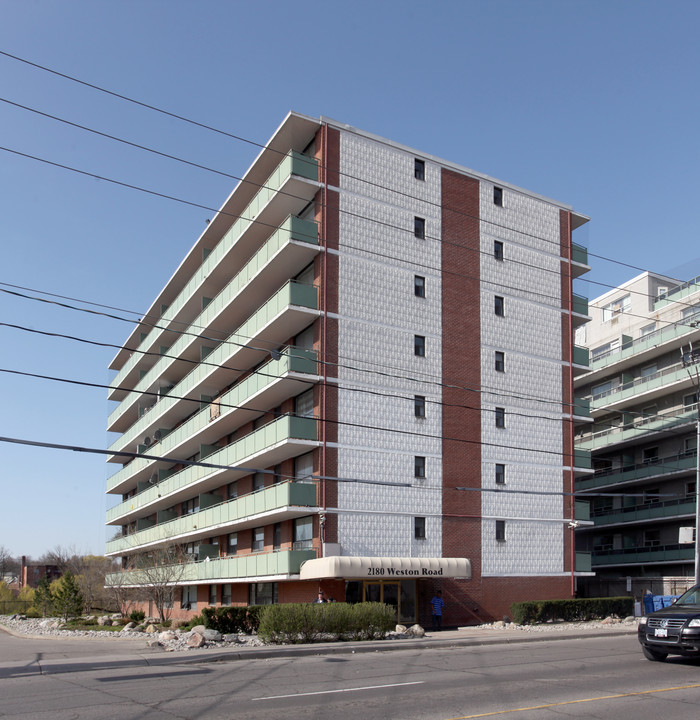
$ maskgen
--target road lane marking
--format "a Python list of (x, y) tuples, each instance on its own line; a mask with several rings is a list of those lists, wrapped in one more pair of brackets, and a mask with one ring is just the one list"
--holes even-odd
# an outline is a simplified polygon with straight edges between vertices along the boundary
[(508, 710), (494, 711), (485, 713), (456, 717), (448, 720), (472, 720), (477, 718), (492, 717), (511, 713), (545, 709), (562, 706), (590, 702), (623, 698), (658, 693), (675, 691), (689, 689), (700, 688), (700, 684), (693, 684), (681, 686), (626, 693), (567, 701), (528, 707), (515, 708)]
[(423, 684), (426, 681), (416, 681), (412, 682), (408, 682), (374, 686), (368, 686), (353, 688), (338, 689), (332, 690), (290, 694), (274, 696), (269, 696), (256, 698), (252, 698), (251, 701), (279, 699), (319, 695), (349, 692), (397, 687), (411, 685)]

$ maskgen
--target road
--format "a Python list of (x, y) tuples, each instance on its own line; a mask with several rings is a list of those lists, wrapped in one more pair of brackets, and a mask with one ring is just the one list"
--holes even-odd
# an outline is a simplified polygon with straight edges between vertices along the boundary
[(153, 651), (117, 645), (98, 663), (76, 657), (56, 640), (28, 640), (0, 634), (0, 719), (19, 718), (153, 720), (180, 718), (203, 720), (239, 720), (277, 718), (304, 720), (339, 718), (381, 718), (446, 720), (485, 717), (512, 720), (540, 720), (550, 718), (613, 718), (617, 720), (656, 720), (660, 717), (700, 717), (700, 662), (674, 659), (662, 664), (644, 660), (634, 635), (626, 636), (499, 645), (317, 656), (299, 656), (192, 664), (193, 654), (184, 659)]

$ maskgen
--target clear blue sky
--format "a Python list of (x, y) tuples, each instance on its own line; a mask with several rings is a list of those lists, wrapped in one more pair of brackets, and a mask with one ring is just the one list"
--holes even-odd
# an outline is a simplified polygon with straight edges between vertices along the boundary
[[(414, 2), (410, 0), (370, 2), (125, 0), (121, 2), (1, 0), (0, 50), (261, 143), (265, 142), (289, 110), (330, 117), (568, 203), (593, 220), (578, 236), (592, 253), (686, 279), (700, 273), (697, 226), (700, 46), (697, 41), (700, 2), (560, 0)], [(0, 151), (0, 212), (2, 235), (0, 281), (143, 313), (199, 234), (210, 213)], [(104, 550), (105, 479), (117, 466), (107, 466), (103, 457), (0, 443), (0, 543), (16, 554), (37, 556), (59, 544), (98, 554)], [(243, 173), (257, 152), (254, 147), (181, 123), (0, 55), (0, 97), (236, 175)], [(154, 157), (0, 102), (1, 146), (217, 208), (235, 181)], [(0, 436), (100, 448), (113, 442), (105, 429), (109, 407), (105, 391), (0, 373)], [(0, 326), (0, 368), (101, 383), (111, 380), (107, 366), (115, 351)], [(0, 294), (0, 322), (118, 344), (126, 338), (130, 325)], [(592, 257), (591, 281), (616, 285), (637, 274), (636, 270)], [(607, 288), (584, 282), (578, 290), (594, 298)]]

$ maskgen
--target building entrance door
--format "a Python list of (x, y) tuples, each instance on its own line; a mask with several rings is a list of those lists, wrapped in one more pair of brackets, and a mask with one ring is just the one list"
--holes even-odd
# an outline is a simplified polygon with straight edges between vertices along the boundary
[(376, 580), (346, 580), (346, 602), (352, 603), (363, 602), (383, 602), (393, 607), (397, 620), (403, 624), (411, 624), (417, 621), (416, 608), (417, 610), (416, 580)]

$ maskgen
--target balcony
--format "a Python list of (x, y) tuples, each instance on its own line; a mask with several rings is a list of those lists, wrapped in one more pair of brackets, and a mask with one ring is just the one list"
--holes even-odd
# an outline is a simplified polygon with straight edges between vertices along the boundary
[[(229, 281), (226, 277), (224, 288), (219, 291), (220, 286), (210, 289), (214, 297), (201, 312), (189, 312), (192, 328), (178, 334), (177, 340), (167, 351), (167, 356), (183, 356), (188, 346), (197, 345), (196, 352), (190, 356), (196, 357), (203, 329), (214, 327), (234, 327), (248, 316), (269, 297), (270, 288), (278, 288), (310, 263), (319, 250), (318, 243), (318, 228), (317, 223), (290, 216), (263, 244), (252, 257)], [(119, 400), (141, 379), (138, 374), (144, 367), (144, 355), (140, 352), (134, 352), (110, 384), (109, 400)], [(152, 352), (158, 352), (153, 340), (139, 346)], [(212, 279), (216, 271), (206, 261), (203, 267), (208, 269), (207, 278)], [(186, 289), (180, 294), (193, 298), (196, 288)], [(149, 334), (149, 338), (157, 333), (160, 339), (164, 333), (155, 329)], [(201, 310), (202, 293), (196, 296), (197, 304)], [(150, 368), (148, 372), (152, 374), (157, 371)], [(161, 320), (160, 325), (165, 330), (165, 324)], [(153, 364), (149, 357), (148, 364)]]
[(592, 466), (591, 453), (586, 450), (582, 450), (578, 448), (574, 448), (574, 465), (575, 469), (580, 470), (591, 470)]
[(581, 418), (590, 418), (590, 401), (586, 399), (582, 398), (575, 398), (574, 403), (574, 415)]
[(665, 564), (683, 562), (692, 562), (694, 558), (694, 544), (686, 544), (682, 545), (673, 545), (637, 548), (619, 549), (614, 549), (594, 552), (592, 556), (592, 567), (602, 566), (650, 564)]
[(667, 293), (662, 297), (655, 301), (654, 306), (654, 311), (660, 310), (668, 305), (682, 300), (696, 293), (700, 292), (700, 276), (685, 282), (676, 288)]
[(673, 433), (677, 431), (680, 426), (692, 424), (696, 421), (696, 406), (692, 405), (682, 410), (641, 418), (632, 423), (606, 429), (589, 434), (585, 434), (576, 439), (576, 445), (578, 449), (592, 450), (632, 441), (636, 441), (639, 437)]
[(574, 504), (574, 519), (583, 522), (587, 522), (591, 520), (590, 501), (576, 500)]
[(577, 326), (583, 324), (589, 320), (588, 311), (588, 299), (573, 293), (572, 298), (572, 325)]
[(616, 510), (594, 511), (593, 516), (595, 527), (638, 522), (686, 517), (694, 518), (695, 510), (695, 497), (691, 499), (687, 498), (645, 504), (622, 508)]
[[(291, 281), (284, 285), (230, 335), (207, 355), (205, 360), (199, 362), (197, 358), (163, 358), (137, 385), (111, 414), (108, 421), (108, 431), (125, 432), (137, 419), (137, 402), (143, 397), (142, 393), (151, 389), (167, 371), (171, 377), (181, 378), (169, 392), (176, 396), (198, 399), (202, 387), (224, 387), (232, 382), (242, 369), (250, 367), (264, 359), (265, 351), (258, 348), (280, 345), (308, 325), (319, 313), (317, 309), (317, 291), (315, 287)], [(145, 410), (150, 411), (155, 403)], [(194, 368), (185, 374), (194, 364)]]
[(576, 480), (576, 490), (580, 491), (627, 483), (635, 483), (639, 481), (656, 477), (686, 473), (696, 469), (696, 454), (694, 450), (686, 453), (658, 459), (652, 462), (628, 465), (621, 468), (598, 471), (592, 476), (583, 477)]
[(678, 384), (678, 390), (693, 387), (693, 380), (680, 362), (644, 377), (638, 377), (631, 381), (623, 383), (604, 392), (592, 396), (591, 409), (593, 413), (604, 409), (608, 411), (620, 409), (632, 403), (649, 402), (664, 395), (668, 394), (672, 385)]
[(191, 514), (179, 517), (107, 543), (106, 555), (122, 555), (147, 548), (173, 543), (192, 542), (226, 532), (234, 532), (263, 524), (269, 524), (292, 518), (305, 516), (314, 511), (316, 503), (316, 484), (287, 481), (230, 501), (223, 502)]
[(587, 369), (589, 366), (589, 348), (574, 345), (573, 350), (573, 364), (580, 366)]
[(263, 468), (278, 464), (283, 461), (309, 451), (317, 445), (317, 419), (285, 415), (203, 458), (202, 462), (221, 467), (208, 467), (200, 465), (191, 465), (161, 480), (158, 484), (143, 489), (134, 496), (107, 511), (107, 524), (125, 524), (136, 519), (213, 489)]
[[(185, 323), (189, 324), (201, 307), (201, 295), (205, 296), (213, 289), (216, 293), (239, 262), (238, 258), (247, 258), (264, 240), (272, 228), (279, 226), (285, 217), (300, 211), (315, 195), (318, 190), (318, 163), (315, 159), (292, 151), (285, 156), (245, 208), (237, 215), (232, 215), (230, 222), (234, 220), (228, 230), (164, 312), (157, 325), (164, 327)], [(139, 350), (156, 349), (163, 331), (160, 327), (151, 329), (138, 345)], [(313, 232), (307, 235), (303, 232), (295, 239), (302, 240), (315, 237)]]
[[(283, 550), (269, 553), (260, 553), (220, 558), (209, 561), (195, 562), (172, 567), (172, 572), (164, 571), (163, 577), (169, 577), (169, 584), (178, 585), (213, 582), (261, 581), (275, 579), (288, 579), (299, 574), (301, 563), (316, 557), (316, 550)], [(106, 575), (105, 586), (137, 587), (148, 583), (148, 577), (143, 571), (133, 570)]]
[[(175, 431), (161, 430), (160, 444), (152, 446), (146, 451), (153, 455), (167, 455), (176, 450), (181, 456), (188, 457), (199, 451), (199, 445), (213, 443), (223, 435), (222, 424), (228, 428), (237, 427), (258, 416), (260, 407), (274, 407), (307, 388), (309, 383), (318, 379), (315, 351), (287, 347), (278, 360), (273, 359), (239, 382), (215, 401), (192, 415), (185, 422), (181, 422), (197, 404), (167, 395), (111, 446), (111, 450), (124, 450), (135, 451), (145, 436), (152, 437), (156, 428), (176, 427)], [(154, 462), (140, 458), (134, 460), (112, 476), (107, 482), (107, 492), (122, 493), (132, 488), (136, 480), (148, 480), (147, 470)]]

